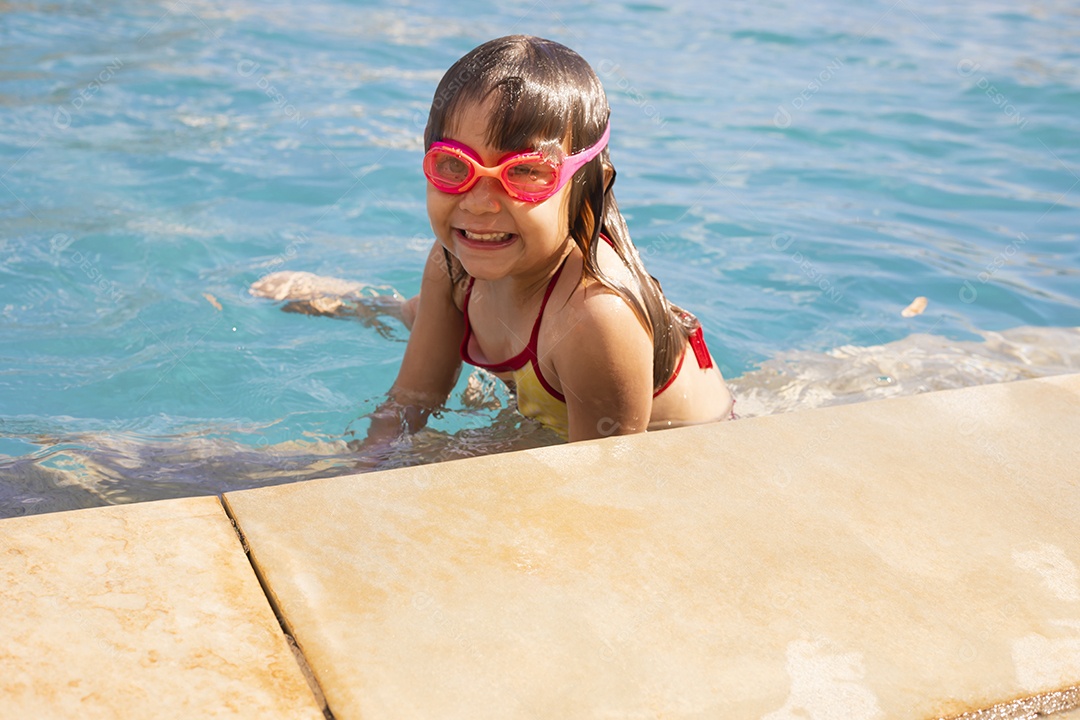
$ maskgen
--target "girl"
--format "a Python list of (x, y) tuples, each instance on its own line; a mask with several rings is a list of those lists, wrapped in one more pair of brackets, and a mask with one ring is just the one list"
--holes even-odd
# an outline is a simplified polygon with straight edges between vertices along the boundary
[(379, 445), (423, 426), (428, 415), (444, 403), (455, 383), (463, 361), (489, 370), (513, 387), (519, 411), (571, 441), (728, 419), (734, 402), (706, 346), (698, 319), (670, 303), (642, 264), (612, 193), (616, 173), (608, 155), (609, 107), (598, 77), (580, 55), (557, 43), (529, 36), (510, 36), (486, 42), (463, 57), (446, 72), (436, 91), (425, 131), (427, 208), (435, 239), (424, 270), (420, 294), (403, 305), (400, 317), (412, 328), (403, 361), (386, 403), (374, 413), (365, 446)]
[(729, 418), (733, 401), (705, 345), (697, 319), (669, 303), (642, 265), (611, 191), (616, 176), (607, 150), (610, 111), (599, 78), (579, 55), (557, 43), (525, 35), (495, 39), (471, 51), (447, 71), (436, 91), (425, 133), (428, 214), (436, 239), (425, 268), (412, 331), (400, 371), (389, 394), (413, 430), (447, 399), (463, 361), (485, 368), (513, 384), (519, 409), (570, 441)]

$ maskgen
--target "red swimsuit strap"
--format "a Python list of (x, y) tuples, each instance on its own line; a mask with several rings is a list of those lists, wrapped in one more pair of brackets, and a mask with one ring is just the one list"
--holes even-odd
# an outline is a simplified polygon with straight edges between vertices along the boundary
[[(706, 369), (713, 367), (712, 360), (704, 340), (703, 330), (700, 324), (691, 334), (688, 338), (688, 343), (693, 352), (697, 361), (699, 368)], [(675, 369), (671, 376), (666, 383), (653, 394), (654, 399), (674, 383), (682, 368), (686, 353), (685, 346)]]
[[(459, 353), (463, 361), (496, 373), (517, 371), (529, 362), (533, 363), (537, 378), (543, 387), (554, 397), (561, 401), (565, 401), (564, 396), (553, 388), (545, 379), (539, 366), (537, 349), (541, 323), (546, 306), (564, 267), (569, 254), (559, 266), (548, 284), (527, 345), (523, 350), (513, 357), (498, 363), (481, 363), (471, 357), (468, 347), (472, 336), (472, 332), (468, 312), (468, 306), (475, 279), (470, 277), (463, 302), (464, 331)], [(714, 366), (704, 339), (702, 327), (698, 325), (688, 338), (688, 345), (693, 352), (699, 368), (706, 369)], [(674, 383), (682, 368), (686, 353), (685, 346), (671, 377), (658, 389), (653, 393), (653, 397), (657, 397)], [(611, 245), (610, 240), (605, 236), (600, 236)]]
[(463, 311), (465, 328), (460, 348), (460, 355), (463, 361), (478, 367), (494, 372), (510, 372), (518, 370), (531, 360), (536, 359), (539, 334), (542, 319), (546, 306), (565, 265), (566, 258), (564, 258), (549, 282), (547, 287), (530, 336), (529, 342), (523, 350), (513, 357), (499, 363), (482, 363), (475, 360), (470, 355), (468, 346), (472, 336), (472, 332), (468, 312), (468, 305), (475, 278), (470, 278), (463, 303)]

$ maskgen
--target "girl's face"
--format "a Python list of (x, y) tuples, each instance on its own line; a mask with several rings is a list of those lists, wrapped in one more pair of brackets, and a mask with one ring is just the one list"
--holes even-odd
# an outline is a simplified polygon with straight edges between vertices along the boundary
[[(484, 176), (471, 188), (462, 194), (444, 193), (428, 182), (427, 205), (430, 223), (436, 237), (447, 250), (458, 258), (467, 272), (478, 279), (493, 280), (510, 277), (526, 281), (543, 281), (561, 258), (569, 241), (568, 206), (570, 183), (548, 199), (538, 203), (519, 201), (509, 196), (498, 179)], [(506, 154), (487, 143), (489, 111), (484, 104), (471, 104), (459, 110), (447, 125), (447, 139), (472, 147), (486, 166), (493, 166)]]

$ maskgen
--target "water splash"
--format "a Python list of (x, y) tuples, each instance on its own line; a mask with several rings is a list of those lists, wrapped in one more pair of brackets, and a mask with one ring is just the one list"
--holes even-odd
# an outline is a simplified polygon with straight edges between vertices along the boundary
[(823, 353), (796, 351), (781, 353), (762, 364), (760, 368), (729, 381), (738, 400), (737, 411), (741, 418), (934, 391), (1025, 379), (1080, 371), (1080, 327), (1019, 327), (1001, 332), (981, 332), (983, 341), (959, 341), (937, 335), (915, 334), (901, 340), (881, 345), (862, 347), (845, 345)]
[[(462, 429), (451, 432), (428, 428), (374, 453), (359, 451), (356, 439), (364, 430), (357, 422), (339, 436), (311, 434), (299, 439), (271, 442), (267, 425), (246, 427), (194, 426), (182, 433), (156, 434), (146, 428), (65, 433), (62, 419), (46, 423), (5, 423), (3, 430), (8, 439), (40, 448), (19, 458), (0, 455), (0, 517), (223, 492), (369, 471), (392, 469), (555, 444), (559, 439), (535, 422), (517, 415), (506, 389), (482, 371), (474, 374), (453, 406), (442, 411)], [(884, 345), (861, 347), (846, 345), (824, 353), (797, 351), (782, 353), (741, 377), (730, 379), (740, 418), (1080, 371), (1080, 328), (1019, 327), (1003, 332), (982, 332), (983, 342), (957, 341), (941, 336), (918, 334)]]

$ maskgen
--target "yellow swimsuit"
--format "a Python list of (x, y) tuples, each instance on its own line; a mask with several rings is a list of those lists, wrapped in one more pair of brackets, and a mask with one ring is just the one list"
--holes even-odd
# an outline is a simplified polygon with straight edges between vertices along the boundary
[[(463, 311), (465, 328), (460, 348), (461, 358), (468, 363), (495, 373), (512, 373), (512, 388), (515, 392), (519, 411), (522, 415), (535, 419), (564, 439), (568, 439), (569, 422), (565, 397), (548, 383), (540, 370), (537, 349), (541, 323), (546, 305), (558, 280), (564, 265), (560, 265), (550, 281), (544, 296), (527, 345), (520, 353), (503, 362), (489, 363), (478, 360), (473, 353), (473, 334), (469, 320), (468, 309), (474, 278), (470, 278), (463, 303)], [(705, 368), (712, 367), (712, 361), (704, 342), (700, 325), (690, 337), (689, 341), (700, 367)], [(685, 350), (670, 379), (653, 394), (655, 398), (672, 384), (680, 372), (685, 354)]]

